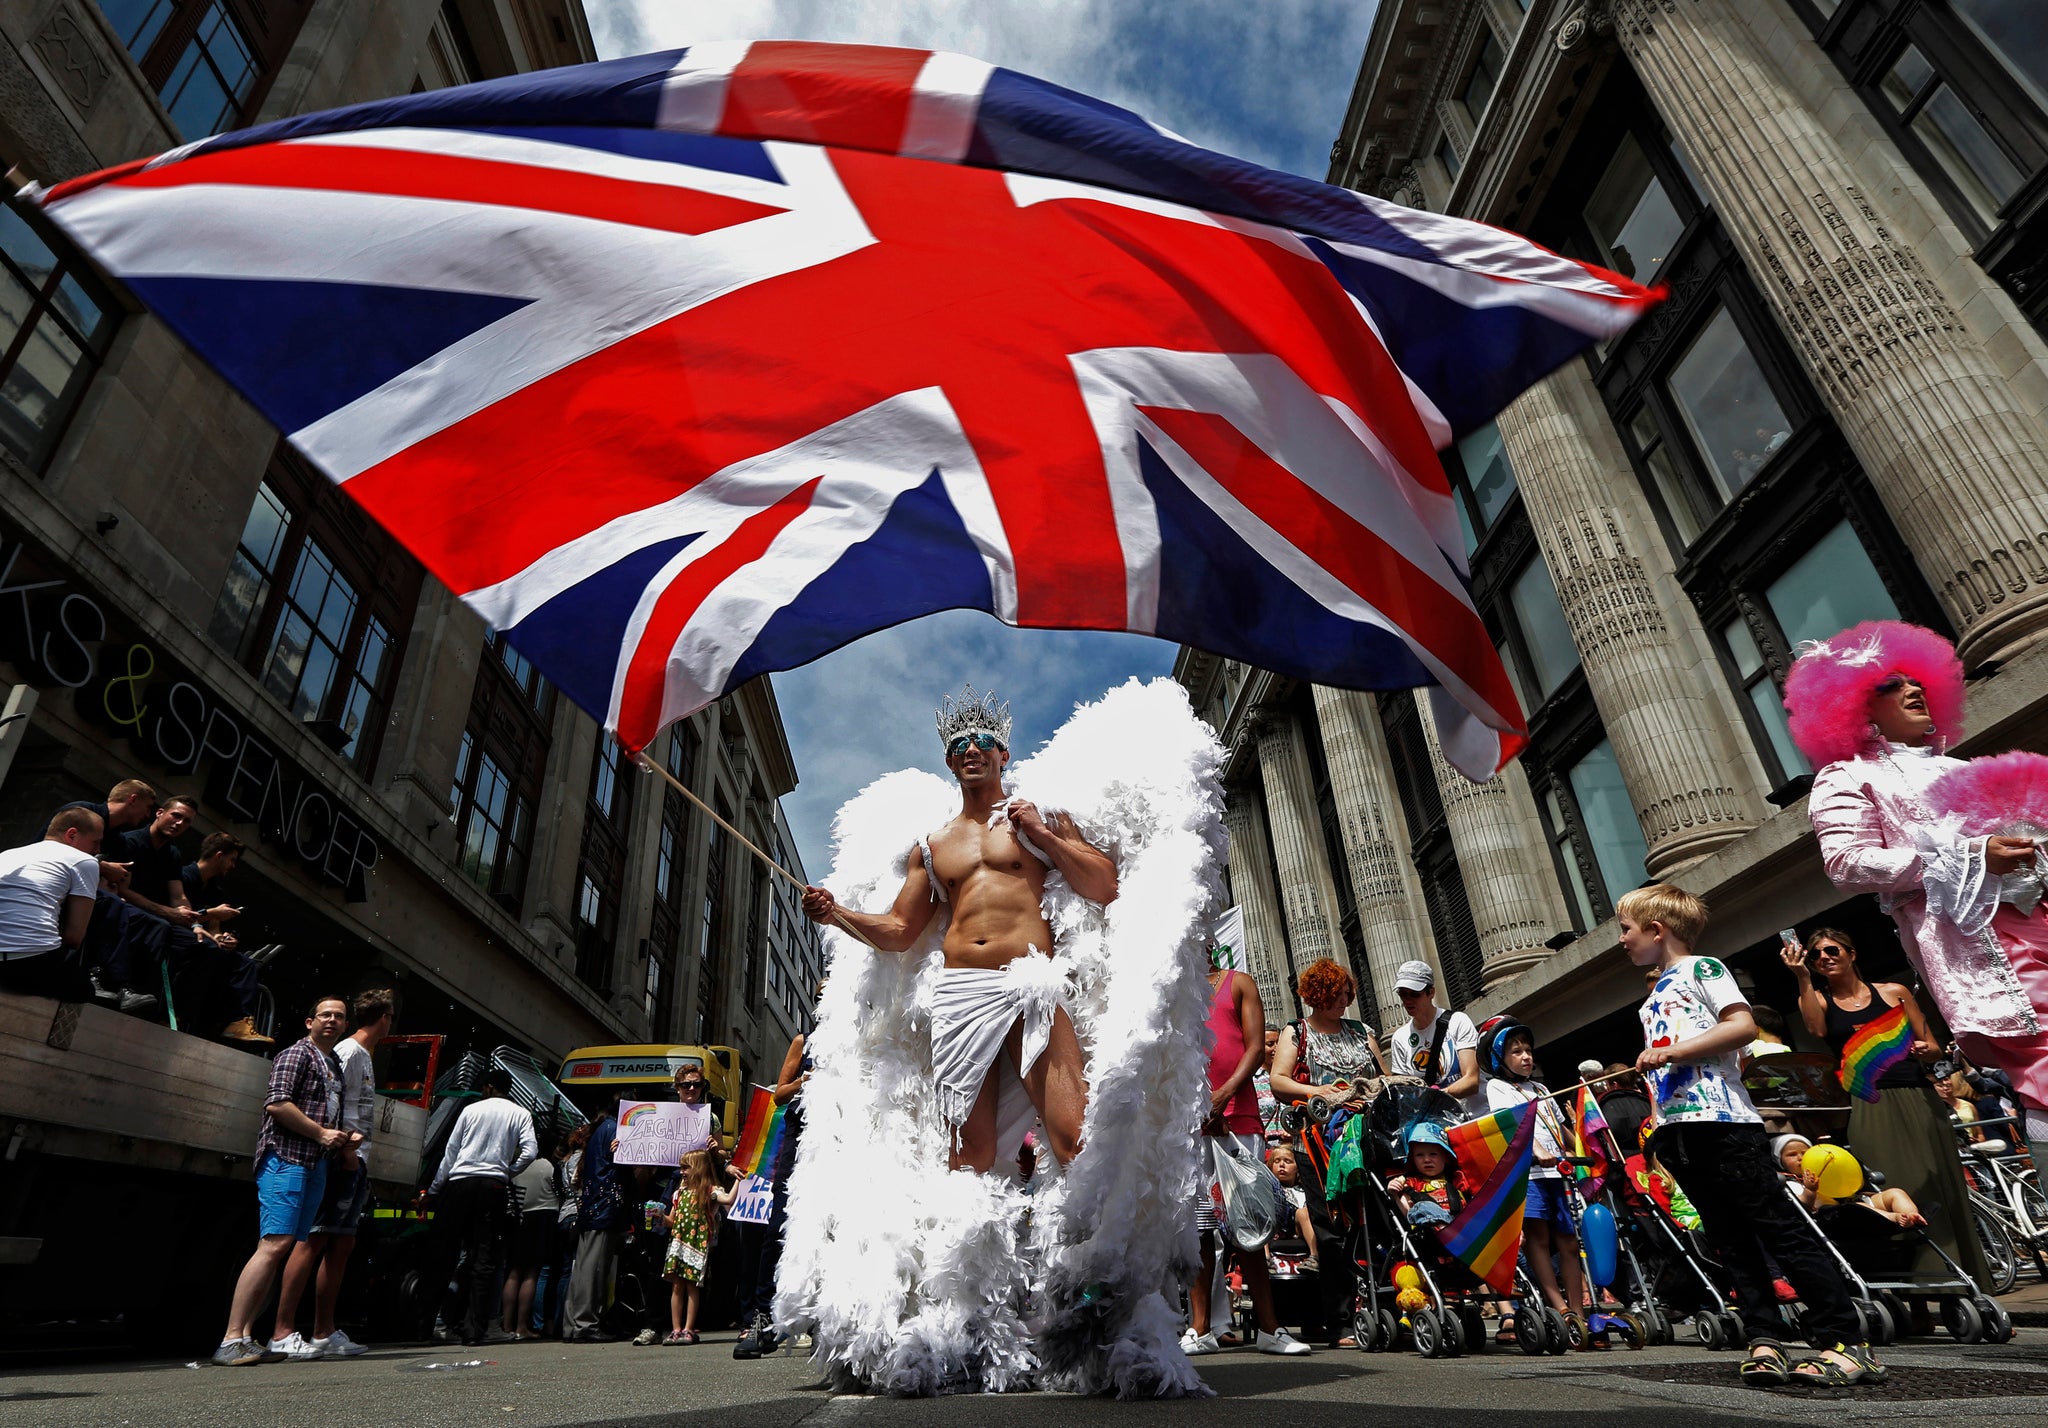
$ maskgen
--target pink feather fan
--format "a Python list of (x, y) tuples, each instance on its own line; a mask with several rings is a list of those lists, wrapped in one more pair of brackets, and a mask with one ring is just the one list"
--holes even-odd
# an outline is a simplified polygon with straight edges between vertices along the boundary
[(1977, 758), (1942, 776), (1928, 788), (1929, 802), (1939, 811), (1960, 816), (1965, 837), (2005, 833), (2023, 824), (2048, 829), (2048, 756), (2022, 751)]

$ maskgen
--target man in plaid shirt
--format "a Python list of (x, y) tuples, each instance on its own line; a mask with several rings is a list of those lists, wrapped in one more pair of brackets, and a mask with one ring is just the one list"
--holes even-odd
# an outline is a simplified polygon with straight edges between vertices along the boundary
[(258, 1137), (255, 1169), (260, 1211), (260, 1240), (237, 1282), (226, 1333), (211, 1362), (221, 1366), (240, 1366), (291, 1357), (298, 1336), (292, 1325), (280, 1323), (273, 1328), (284, 1332), (265, 1346), (254, 1337), (252, 1322), (268, 1298), (295, 1243), (307, 1239), (322, 1200), (330, 1154), (359, 1138), (340, 1128), (342, 1073), (334, 1048), (347, 1028), (348, 1004), (342, 997), (318, 998), (306, 1020), (307, 1036), (282, 1050), (273, 1060), (264, 1118)]

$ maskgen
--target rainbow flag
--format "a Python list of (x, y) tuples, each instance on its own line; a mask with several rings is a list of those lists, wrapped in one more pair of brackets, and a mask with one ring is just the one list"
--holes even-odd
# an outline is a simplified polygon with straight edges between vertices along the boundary
[(1843, 1088), (1862, 1100), (1873, 1103), (1879, 1100), (1878, 1081), (1886, 1071), (1910, 1055), (1913, 1033), (1903, 1005), (1896, 1005), (1856, 1030), (1845, 1045), (1838, 1075)]
[(1576, 1167), (1578, 1178), (1590, 1187), (1588, 1194), (1595, 1193), (1606, 1177), (1609, 1166), (1599, 1135), (1609, 1129), (1590, 1086), (1581, 1085), (1573, 1120), (1573, 1157), (1588, 1160), (1589, 1164)]
[(1450, 1224), (1437, 1228), (1443, 1247), (1500, 1294), (1512, 1293), (1529, 1173), (1532, 1162), (1536, 1101), (1450, 1128), (1447, 1136), (1461, 1168), (1472, 1179), (1485, 1181)]
[(731, 1160), (745, 1175), (772, 1173), (783, 1130), (784, 1107), (776, 1103), (773, 1092), (767, 1088), (756, 1086), (752, 1090), (742, 1131)]

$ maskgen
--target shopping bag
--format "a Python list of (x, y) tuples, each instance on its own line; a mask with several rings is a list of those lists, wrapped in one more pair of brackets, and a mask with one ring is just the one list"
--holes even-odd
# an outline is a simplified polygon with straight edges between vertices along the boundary
[(1216, 1177), (1224, 1200), (1222, 1227), (1229, 1242), (1242, 1252), (1264, 1248), (1288, 1218), (1288, 1204), (1283, 1188), (1267, 1166), (1252, 1158), (1228, 1136), (1208, 1137)]

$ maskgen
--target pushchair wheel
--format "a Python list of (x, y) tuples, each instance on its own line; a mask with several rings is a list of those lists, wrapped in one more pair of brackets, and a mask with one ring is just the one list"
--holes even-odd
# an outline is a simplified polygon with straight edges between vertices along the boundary
[(1541, 1309), (1525, 1302), (1515, 1309), (1515, 1331), (1517, 1346), (1524, 1355), (1535, 1356), (1545, 1353), (1547, 1335)]
[(1486, 1352), (1488, 1345), (1488, 1338), (1483, 1314), (1477, 1304), (1464, 1304), (1458, 1310), (1462, 1335), (1464, 1352)]
[(1622, 1337), (1627, 1347), (1633, 1350), (1639, 1350), (1647, 1347), (1651, 1330), (1643, 1317), (1631, 1312), (1625, 1312), (1615, 1316), (1620, 1326)]
[(1874, 1300), (1867, 1303), (1858, 1303), (1859, 1319), (1863, 1323), (1869, 1343), (1881, 1347), (1890, 1345), (1896, 1340), (1898, 1327), (1894, 1322), (1887, 1306), (1882, 1300)]
[(1543, 1311), (1546, 1350), (1549, 1354), (1561, 1356), (1570, 1350), (1569, 1331), (1565, 1315), (1546, 1306)]
[(1355, 1309), (1352, 1326), (1352, 1335), (1359, 1350), (1375, 1353), (1382, 1348), (1378, 1315), (1370, 1304), (1364, 1304)]
[(1462, 1323), (1455, 1310), (1445, 1309), (1439, 1319), (1443, 1342), (1441, 1357), (1454, 1358), (1463, 1355), (1466, 1347)]
[(1442, 1325), (1434, 1311), (1426, 1307), (1408, 1311), (1408, 1325), (1418, 1354), (1426, 1359), (1448, 1356), (1444, 1353), (1445, 1343)]
[(1378, 1310), (1378, 1320), (1379, 1330), (1376, 1342), (1381, 1350), (1392, 1351), (1398, 1346), (1400, 1333), (1399, 1321), (1391, 1309), (1383, 1307)]
[(1731, 1310), (1724, 1312), (1718, 1316), (1722, 1323), (1723, 1337), (1723, 1347), (1731, 1349), (1744, 1349), (1747, 1344), (1746, 1326), (1739, 1313)]
[(1562, 1316), (1567, 1347), (1578, 1352), (1584, 1350), (1589, 1338), (1589, 1330), (1585, 1320), (1579, 1315), (1575, 1313)]
[(1984, 1318), (1973, 1301), (1962, 1298), (1948, 1298), (1943, 1301), (1942, 1314), (1944, 1324), (1953, 1338), (1964, 1343), (1976, 1343), (1983, 1340), (1985, 1328)]
[(1984, 1324), (1982, 1340), (1987, 1343), (2002, 1344), (2010, 1341), (2014, 1334), (2014, 1327), (2009, 1313), (1993, 1299), (1983, 1298), (1974, 1302)]
[(1703, 1311), (1694, 1316), (1694, 1333), (1701, 1346), (1709, 1350), (1717, 1350), (1724, 1347), (1726, 1341), (1725, 1328), (1718, 1314)]

